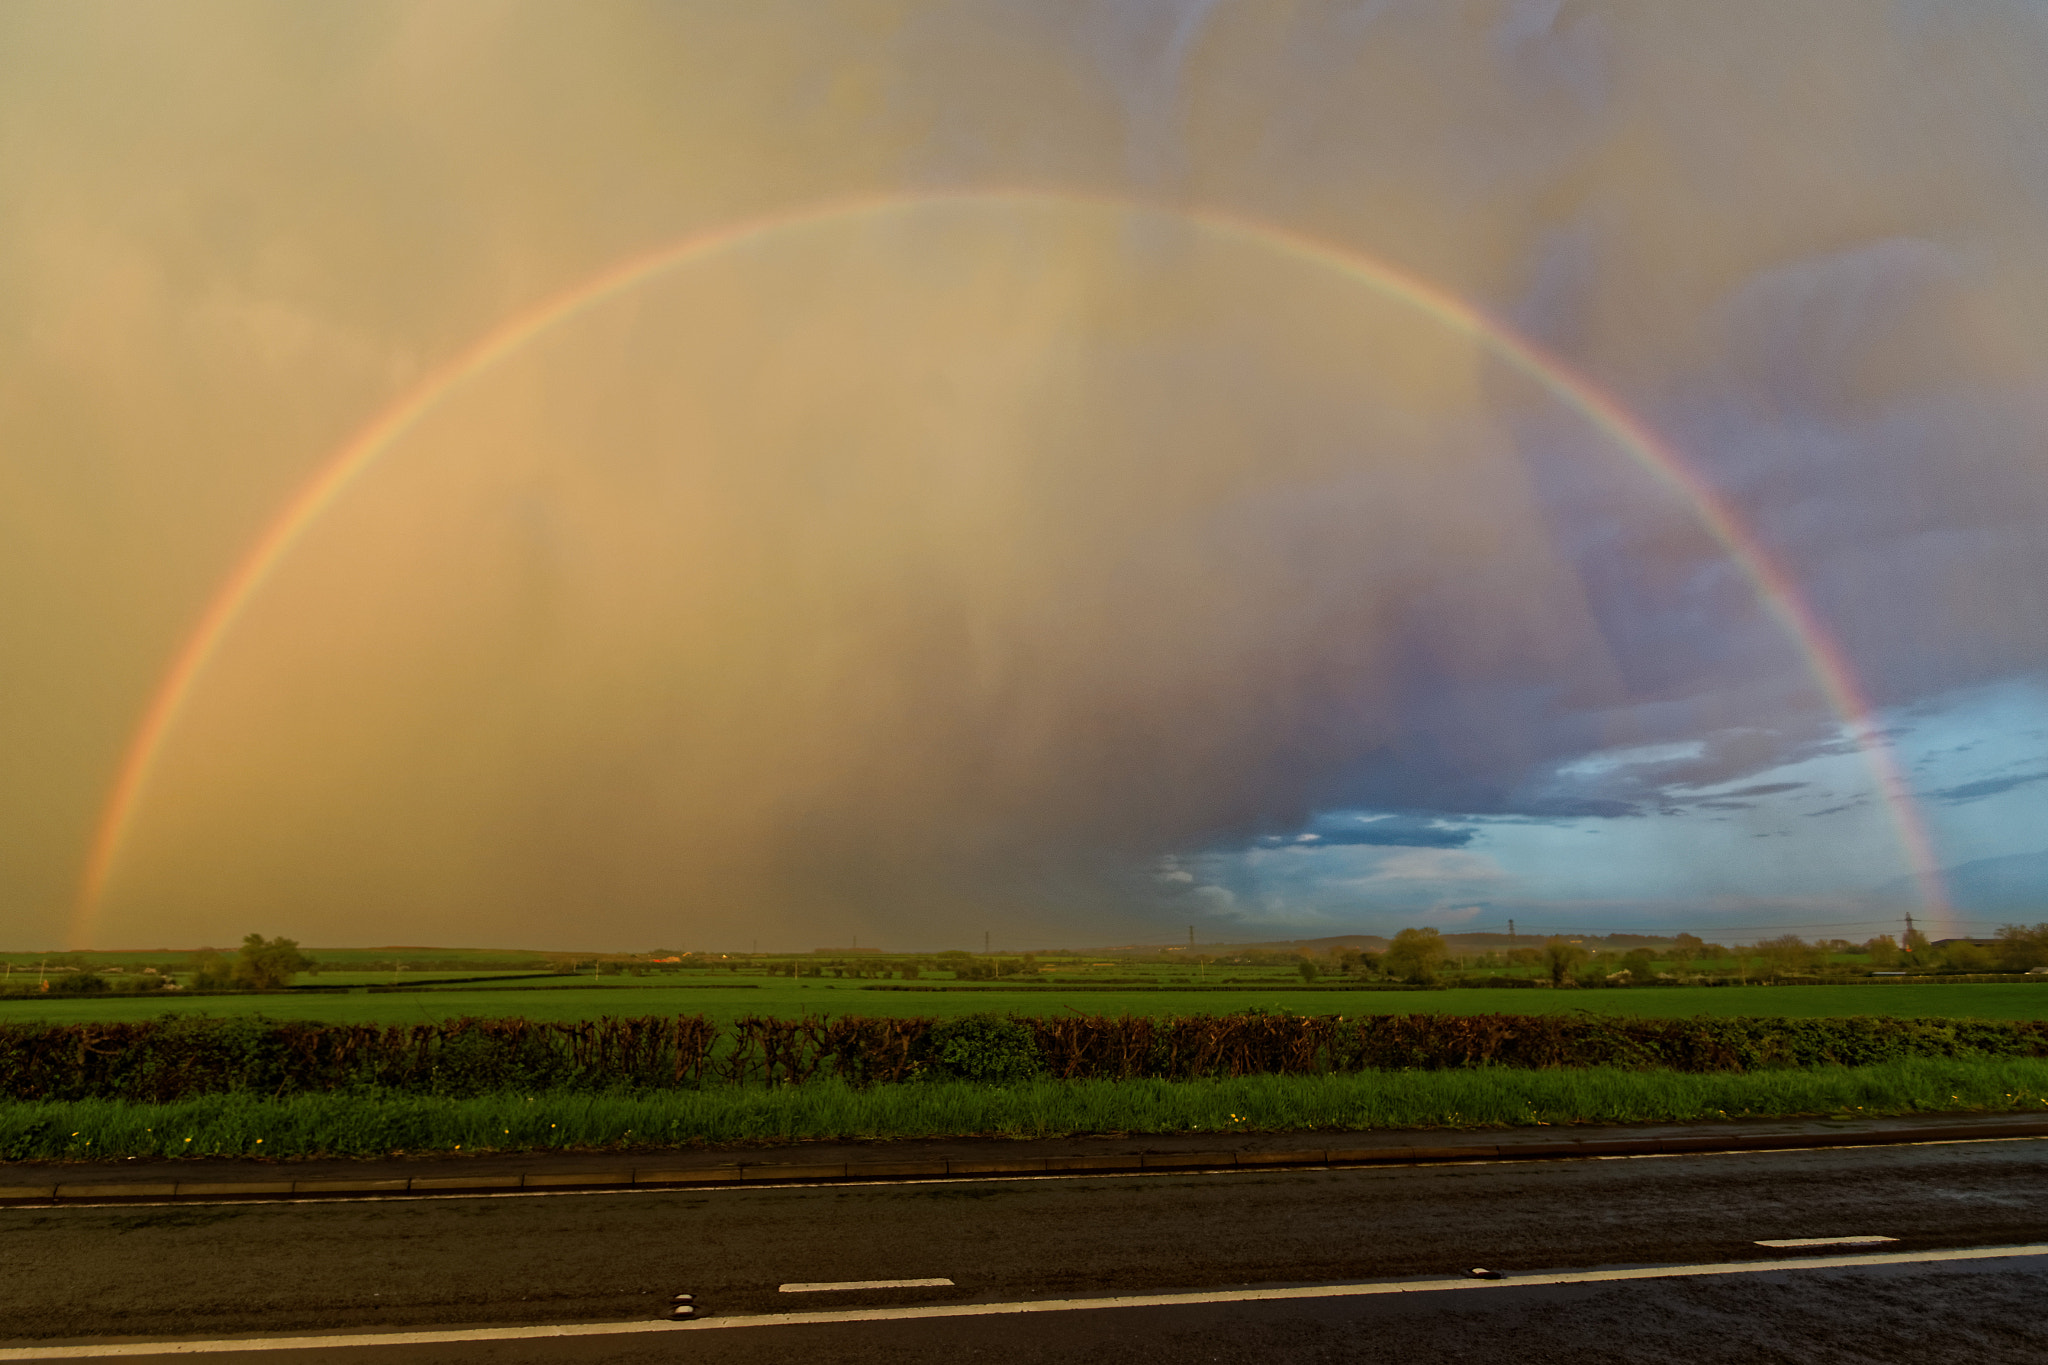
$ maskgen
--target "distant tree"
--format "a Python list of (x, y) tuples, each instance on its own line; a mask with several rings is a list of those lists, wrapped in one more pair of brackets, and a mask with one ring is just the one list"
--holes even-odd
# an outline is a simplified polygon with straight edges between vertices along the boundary
[(1429, 928), (1407, 928), (1398, 932), (1384, 956), (1383, 963), (1386, 973), (1413, 984), (1433, 984), (1449, 952), (1438, 929)]
[(73, 994), (101, 993), (110, 990), (109, 982), (99, 972), (88, 969), (82, 969), (65, 972), (50, 978), (50, 993)]
[(1872, 938), (1862, 945), (1862, 950), (1868, 957), (1870, 966), (1875, 969), (1892, 969), (1898, 965), (1900, 954), (1898, 945), (1890, 935), (1880, 935)]
[(1313, 983), (1318, 977), (1320, 973), (1318, 968), (1314, 962), (1305, 958), (1298, 964), (1298, 971), (1305, 983)]
[(1551, 937), (1543, 946), (1543, 962), (1554, 985), (1563, 987), (1569, 979), (1572, 969), (1589, 958), (1587, 951), (1583, 946), (1560, 937)]
[(2004, 925), (1997, 933), (1998, 945), (1996, 949), (2000, 966), (2006, 971), (2026, 971), (2048, 964), (2048, 923), (2040, 923), (2031, 929), (2015, 924)]
[(1695, 962), (1704, 956), (1707, 945), (1698, 937), (1689, 933), (1681, 933), (1674, 936), (1670, 956), (1671, 968), (1677, 972), (1684, 972)]
[(1774, 973), (1783, 973), (1809, 971), (1818, 968), (1824, 960), (1824, 952), (1815, 945), (1810, 945), (1795, 934), (1787, 934), (1758, 942), (1755, 946), (1756, 954), (1766, 968)]
[(1998, 964), (1991, 951), (1968, 942), (1964, 941), (1947, 945), (1942, 951), (1943, 964), (1948, 970), (1962, 972), (1984, 972), (1992, 969)]
[(231, 978), (235, 986), (245, 989), (281, 989), (289, 985), (294, 975), (311, 967), (313, 962), (301, 953), (297, 941), (282, 937), (267, 940), (257, 932), (246, 936), (232, 967)]
[(229, 990), (235, 987), (233, 965), (219, 953), (210, 949), (202, 949), (194, 954), (192, 961), (194, 969), (193, 988), (200, 990)]
[(1649, 949), (1640, 947), (1628, 951), (1623, 958), (1623, 970), (1629, 972), (1632, 979), (1639, 981), (1649, 979), (1654, 973), (1655, 956)]

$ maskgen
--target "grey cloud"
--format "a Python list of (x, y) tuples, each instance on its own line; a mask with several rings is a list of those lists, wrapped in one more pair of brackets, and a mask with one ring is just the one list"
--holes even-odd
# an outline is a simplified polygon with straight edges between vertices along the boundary
[(2030, 773), (1978, 780), (1934, 791), (1930, 794), (1934, 799), (1950, 804), (1960, 804), (2000, 794), (2048, 779), (2048, 772)]
[(1730, 798), (1754, 797), (1779, 794), (1802, 789), (1811, 784), (1803, 782), (1778, 782), (1752, 785), (1723, 794)]

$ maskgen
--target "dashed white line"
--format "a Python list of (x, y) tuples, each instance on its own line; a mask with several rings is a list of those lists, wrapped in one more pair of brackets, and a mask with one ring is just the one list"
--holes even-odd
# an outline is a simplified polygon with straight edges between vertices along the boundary
[(881, 1289), (954, 1287), (954, 1281), (949, 1278), (909, 1278), (860, 1281), (830, 1282), (798, 1282), (781, 1284), (777, 1290), (781, 1293), (807, 1293)]
[(1501, 1292), (1521, 1287), (1554, 1286), (2048, 1256), (2048, 1243), (1905, 1253), (1873, 1253), (1526, 1275), (1498, 1280), (1468, 1278), (1354, 1283), (1285, 1288), (1206, 1291), (1129, 1296), (796, 1312), (708, 1318), (676, 1322), (661, 1320), (388, 1333), (0, 1348), (0, 1361), (75, 1359), (351, 1348), (753, 1328), (915, 1319), (993, 1316), (1096, 1310), (1304, 1300), (1458, 1291)]

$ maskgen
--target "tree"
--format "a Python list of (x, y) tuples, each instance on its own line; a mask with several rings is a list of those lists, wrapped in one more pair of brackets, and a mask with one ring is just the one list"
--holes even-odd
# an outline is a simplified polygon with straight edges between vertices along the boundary
[(2042, 923), (2028, 929), (2016, 924), (2005, 925), (1997, 932), (1999, 965), (2005, 970), (2025, 972), (2042, 965), (2048, 965), (2048, 923)]
[(1543, 950), (1543, 959), (1554, 986), (1562, 986), (1566, 984), (1573, 967), (1586, 960), (1588, 956), (1586, 949), (1581, 945), (1559, 937), (1552, 937), (1546, 941)]
[(289, 985), (294, 975), (313, 966), (313, 961), (300, 953), (297, 941), (282, 937), (267, 940), (257, 932), (246, 936), (232, 968), (232, 982), (240, 988), (262, 990), (281, 989)]
[(192, 961), (195, 972), (192, 984), (194, 989), (207, 991), (232, 989), (235, 985), (232, 964), (213, 949), (202, 949), (194, 954)]
[(1792, 933), (1758, 942), (1755, 946), (1756, 953), (1773, 973), (1797, 972), (1817, 969), (1824, 961), (1825, 953)]
[(1896, 967), (1899, 957), (1899, 947), (1890, 935), (1880, 935), (1872, 938), (1863, 945), (1863, 951), (1868, 955), (1870, 966), (1874, 969), (1890, 969)]
[(1396, 976), (1413, 984), (1433, 984), (1448, 951), (1439, 931), (1434, 928), (1407, 928), (1398, 932), (1383, 959), (1384, 968), (1388, 975)]
[(1649, 949), (1640, 947), (1631, 950), (1623, 956), (1623, 969), (1629, 973), (1632, 980), (1648, 980), (1654, 975), (1654, 955)]
[(1683, 973), (1691, 964), (1704, 956), (1707, 945), (1698, 937), (1689, 933), (1680, 933), (1674, 937), (1671, 955), (1671, 964), (1674, 971)]
[(1298, 968), (1299, 973), (1305, 983), (1313, 983), (1319, 975), (1319, 971), (1315, 963), (1305, 958), (1300, 961)]
[(1944, 965), (1949, 971), (1966, 972), (1982, 972), (1992, 970), (1996, 964), (1991, 952), (1967, 941), (1960, 941), (1947, 945), (1943, 953)]

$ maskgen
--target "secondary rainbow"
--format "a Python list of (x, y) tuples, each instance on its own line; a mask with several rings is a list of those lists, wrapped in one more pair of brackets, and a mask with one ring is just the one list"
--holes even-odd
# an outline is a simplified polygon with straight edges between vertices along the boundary
[(422, 418), (450, 395), (556, 325), (669, 272), (779, 232), (948, 204), (1076, 206), (1169, 217), (1326, 269), (1384, 297), (1397, 300), (1479, 343), (1497, 360), (1534, 381), (1576, 412), (1630, 458), (1682, 496), (1796, 646), (1808, 671), (1864, 756), (1926, 910), (1938, 924), (1950, 917), (1931, 842), (1880, 724), (1849, 662), (1788, 574), (1744, 527), (1722, 496), (1644, 423), (1574, 369), (1463, 299), (1363, 253), (1289, 229), (1211, 209), (1174, 207), (1068, 191), (999, 190), (922, 192), (836, 200), (716, 227), (624, 262), (520, 312), (417, 383), (338, 450), (279, 512), (218, 588), (150, 698), (118, 768), (90, 845), (69, 938), (80, 947), (90, 938), (108, 885), (166, 741), (219, 648), (273, 572), (322, 513)]

